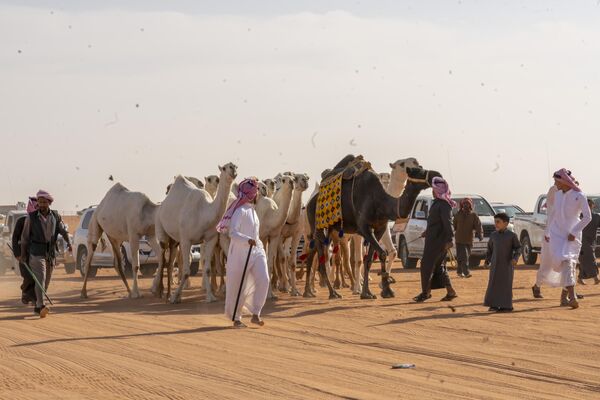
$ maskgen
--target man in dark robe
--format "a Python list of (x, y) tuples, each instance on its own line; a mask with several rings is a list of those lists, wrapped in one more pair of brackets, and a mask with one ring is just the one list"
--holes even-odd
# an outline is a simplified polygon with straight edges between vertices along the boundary
[(434, 199), (429, 211), (427, 228), (424, 234), (425, 240), (424, 253), (421, 263), (421, 280), (422, 292), (412, 300), (416, 302), (423, 302), (431, 297), (431, 289), (446, 288), (447, 294), (441, 301), (450, 301), (458, 296), (452, 285), (444, 263), (447, 253), (453, 246), (452, 209), (456, 204), (451, 198), (451, 193), (447, 183), (443, 178), (437, 177), (433, 179), (432, 184)]
[[(23, 281), (21, 285), (21, 290), (22, 294), (21, 299), (22, 303), (26, 305), (36, 301), (35, 286), (35, 282), (30, 274), (22, 262), (19, 262), (19, 270)], [(16, 221), (12, 237), (12, 248), (14, 257), (17, 259), (21, 256), (21, 238), (26, 217), (21, 217)], [(27, 208), (27, 213), (34, 212), (37, 208), (37, 197), (29, 197)]]
[(493, 218), (495, 219), (496, 231), (491, 234), (489, 241), (486, 262), (490, 267), (488, 285), (484, 301), (484, 305), (489, 307), (489, 311), (504, 312), (509, 312), (513, 310), (512, 297), (512, 291), (514, 272), (514, 268), (517, 264), (520, 254), (521, 244), (516, 234), (508, 229), (510, 217), (505, 213), (499, 213)]
[(472, 198), (466, 198), (461, 200), (460, 205), (460, 209), (454, 217), (454, 224), (457, 260), (457, 276), (469, 278), (472, 276), (469, 270), (469, 263), (473, 245), (474, 233), (481, 242), (483, 239), (482, 225), (478, 216), (474, 211), (474, 206)]
[(583, 279), (594, 279), (594, 284), (600, 284), (600, 280), (598, 277), (598, 269), (596, 261), (595, 248), (597, 237), (598, 229), (600, 229), (600, 214), (594, 212), (596, 207), (594, 201), (588, 198), (589, 205), (592, 212), (592, 221), (586, 226), (582, 232), (582, 247), (579, 259), (580, 268), (578, 280), (579, 284), (585, 285)]

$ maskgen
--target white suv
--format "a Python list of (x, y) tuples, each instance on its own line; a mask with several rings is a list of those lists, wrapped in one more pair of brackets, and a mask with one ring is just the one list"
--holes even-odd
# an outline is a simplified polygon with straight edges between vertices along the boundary
[[(404, 268), (416, 268), (418, 260), (422, 258), (424, 249), (424, 240), (421, 236), (427, 227), (427, 220), (428, 214), (433, 198), (431, 195), (424, 195), (418, 197), (412, 210), (408, 222), (402, 231), (394, 231), (395, 244), (400, 258), (403, 264)], [(487, 200), (480, 196), (476, 195), (455, 195), (451, 197), (458, 203), (463, 199), (467, 197), (472, 198), (474, 205), (474, 210), (480, 218), (484, 234), (484, 239), (482, 242), (475, 238), (471, 254), (471, 258), (469, 263), (471, 267), (476, 267), (485, 259), (487, 251), (487, 243), (491, 234), (495, 229), (493, 216), (495, 215), (494, 210)], [(454, 208), (453, 215), (457, 212), (459, 208)], [(455, 247), (452, 250), (455, 255)]]
[[(84, 275), (83, 269), (88, 256), (92, 252), (87, 247), (88, 228), (93, 213), (96, 207), (91, 207), (84, 210), (81, 216), (79, 225), (74, 233), (73, 242), (72, 246), (76, 263), (76, 267), (80, 272), (83, 277)], [(89, 274), (90, 278), (96, 276), (97, 268), (113, 268), (115, 264), (115, 255), (113, 254), (112, 247), (105, 233), (104, 232), (95, 250)], [(141, 239), (139, 249), (140, 271), (143, 277), (149, 277), (153, 276), (158, 266), (158, 259), (156, 255), (149, 244), (145, 239)], [(131, 276), (132, 272), (132, 263), (131, 250), (128, 242), (124, 242), (120, 249), (121, 254), (117, 255), (122, 259), (126, 275)]]

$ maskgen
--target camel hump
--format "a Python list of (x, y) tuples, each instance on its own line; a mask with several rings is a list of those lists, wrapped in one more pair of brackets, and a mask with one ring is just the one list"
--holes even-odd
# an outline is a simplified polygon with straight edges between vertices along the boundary
[(123, 185), (122, 183), (118, 182), (114, 184), (109, 191), (110, 192), (121, 192), (128, 191), (128, 188)]

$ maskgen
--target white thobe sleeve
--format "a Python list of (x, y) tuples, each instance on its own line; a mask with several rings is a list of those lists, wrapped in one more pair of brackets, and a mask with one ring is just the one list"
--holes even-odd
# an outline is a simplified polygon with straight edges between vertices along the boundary
[(581, 210), (582, 218), (573, 228), (571, 232), (572, 236), (577, 236), (582, 233), (583, 229), (592, 221), (592, 217), (590, 208), (588, 204), (586, 196), (580, 195), (579, 199), (582, 203), (582, 208)]
[(241, 232), (241, 228), (248, 216), (244, 209), (237, 209), (232, 216), (230, 223), (229, 235), (233, 242), (234, 241), (247, 243), (252, 238), (246, 235)]

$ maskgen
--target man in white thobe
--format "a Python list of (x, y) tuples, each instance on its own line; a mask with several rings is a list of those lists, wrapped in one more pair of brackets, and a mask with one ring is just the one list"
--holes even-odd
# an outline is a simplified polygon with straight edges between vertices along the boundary
[(252, 314), (251, 322), (262, 327), (264, 323), (261, 318), (261, 312), (266, 300), (270, 282), (265, 251), (262, 243), (259, 238), (259, 220), (254, 208), (259, 182), (255, 179), (246, 179), (238, 186), (238, 196), (236, 200), (228, 209), (217, 228), (221, 232), (228, 232), (231, 239), (226, 266), (227, 270), (225, 310), (225, 315), (233, 321), (234, 327), (239, 328), (246, 327), (241, 319), (244, 310)]
[(553, 174), (557, 189), (554, 199), (553, 205), (549, 210), (547, 227), (545, 233), (545, 240), (540, 269), (538, 273), (538, 283), (554, 287), (563, 287), (563, 292), (561, 298), (561, 305), (575, 308), (579, 306), (575, 293), (576, 275), (576, 265), (581, 249), (582, 231), (591, 220), (591, 214), (586, 197), (581, 191), (573, 177), (564, 168)]

